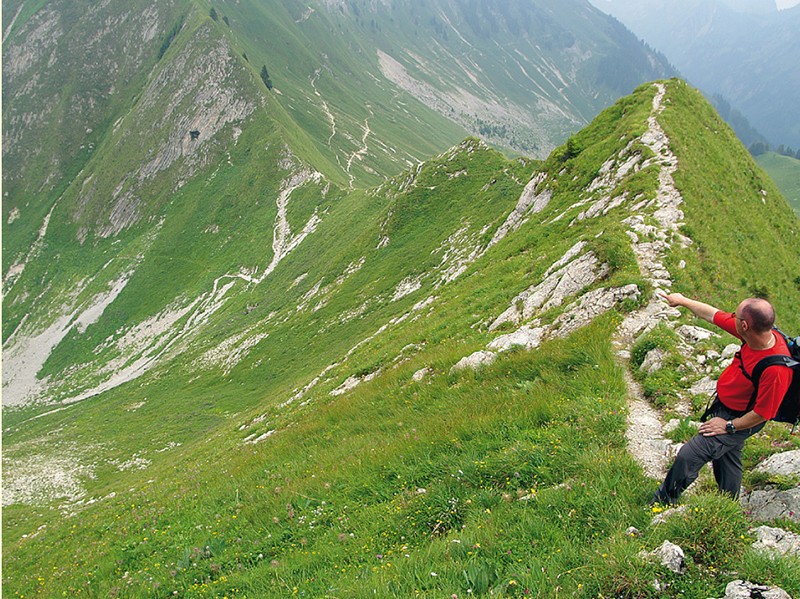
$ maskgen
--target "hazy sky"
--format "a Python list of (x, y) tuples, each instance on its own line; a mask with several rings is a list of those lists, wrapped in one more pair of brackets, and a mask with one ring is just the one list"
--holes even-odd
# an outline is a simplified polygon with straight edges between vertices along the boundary
[(794, 6), (800, 3), (800, 0), (776, 0), (776, 3), (779, 9), (782, 9)]

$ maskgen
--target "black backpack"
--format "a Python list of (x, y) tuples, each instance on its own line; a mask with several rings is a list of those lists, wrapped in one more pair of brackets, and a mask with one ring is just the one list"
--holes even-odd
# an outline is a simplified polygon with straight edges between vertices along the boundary
[(793, 372), (792, 380), (773, 420), (779, 422), (785, 422), (796, 426), (800, 420), (800, 336), (791, 338), (777, 328), (773, 329), (784, 338), (789, 349), (789, 355), (774, 355), (764, 358), (757, 363), (750, 375), (744, 370), (740, 355), (740, 366), (746, 377), (750, 379), (755, 388), (746, 412), (752, 410), (758, 393), (758, 386), (760, 378), (765, 369), (774, 365), (780, 365), (791, 368)]

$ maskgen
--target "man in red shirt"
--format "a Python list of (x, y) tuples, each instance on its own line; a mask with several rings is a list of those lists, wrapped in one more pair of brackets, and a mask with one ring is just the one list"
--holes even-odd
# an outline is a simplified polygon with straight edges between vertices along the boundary
[(734, 313), (725, 313), (710, 305), (687, 298), (678, 292), (663, 296), (670, 306), (687, 308), (696, 316), (714, 324), (743, 341), (741, 349), (717, 381), (717, 398), (710, 419), (700, 425), (698, 434), (682, 447), (664, 481), (654, 496), (653, 503), (675, 504), (684, 490), (696, 479), (702, 467), (710, 460), (719, 489), (734, 498), (738, 498), (742, 477), (741, 453), (746, 439), (762, 429), (766, 421), (774, 417), (791, 381), (791, 370), (783, 366), (766, 368), (760, 380), (754, 406), (749, 405), (755, 389), (749, 377), (757, 363), (768, 355), (790, 353), (784, 339), (773, 331), (775, 316), (772, 304), (760, 298), (750, 298), (741, 302)]

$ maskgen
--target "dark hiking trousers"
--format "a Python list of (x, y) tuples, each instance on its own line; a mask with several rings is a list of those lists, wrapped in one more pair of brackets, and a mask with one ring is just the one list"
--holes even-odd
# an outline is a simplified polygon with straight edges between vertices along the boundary
[[(739, 496), (742, 477), (741, 453), (746, 439), (761, 430), (766, 423), (762, 423), (752, 428), (734, 433), (707, 437), (698, 434), (681, 448), (664, 481), (654, 496), (654, 502), (665, 504), (675, 504), (683, 492), (698, 476), (700, 471), (705, 464), (711, 461), (715, 478), (720, 490), (735, 499)], [(732, 411), (721, 404), (712, 416), (718, 416), (728, 420), (741, 415), (741, 413)]]

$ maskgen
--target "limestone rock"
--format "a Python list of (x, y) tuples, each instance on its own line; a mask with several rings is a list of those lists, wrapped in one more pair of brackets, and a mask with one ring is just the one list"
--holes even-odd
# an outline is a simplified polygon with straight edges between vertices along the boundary
[(555, 306), (559, 306), (569, 297), (606, 275), (609, 271), (607, 264), (599, 265), (598, 259), (593, 252), (588, 252), (552, 274), (539, 285), (530, 296), (523, 300), (523, 318), (528, 319), (538, 311), (543, 311)]
[(537, 213), (543, 210), (552, 198), (552, 190), (546, 189), (537, 194), (536, 189), (547, 179), (547, 173), (542, 172), (531, 179), (524, 189), (514, 210), (509, 215), (506, 220), (498, 229), (487, 247), (492, 247), (506, 236), (510, 232), (517, 230), (524, 222), (528, 215)]
[(627, 315), (618, 330), (620, 338), (627, 344), (632, 345), (636, 337), (649, 331), (659, 323), (681, 316), (678, 308), (671, 308), (662, 300), (655, 295), (644, 309), (638, 310)]
[(756, 490), (742, 498), (742, 506), (749, 511), (751, 519), (761, 521), (772, 521), (778, 519), (788, 519), (800, 523), (800, 487), (786, 491), (781, 491), (776, 489)]
[(540, 345), (543, 339), (546, 329), (542, 327), (532, 328), (528, 326), (523, 326), (515, 332), (500, 336), (488, 344), (488, 349), (502, 352), (520, 346), (530, 350)]
[(693, 384), (688, 391), (693, 395), (709, 395), (713, 394), (716, 388), (716, 383), (707, 375)]
[(666, 355), (666, 354), (661, 348), (654, 348), (647, 353), (639, 369), (649, 374), (655, 373), (663, 367), (663, 361)]
[(689, 325), (684, 325), (679, 327), (676, 332), (684, 339), (688, 342), (692, 343), (696, 343), (700, 341), (707, 340), (717, 335), (713, 332), (707, 329), (701, 327)]
[(773, 455), (757, 466), (756, 471), (777, 475), (792, 476), (800, 476), (800, 450), (792, 450)]
[(660, 560), (661, 565), (665, 566), (671, 571), (682, 575), (686, 571), (685, 554), (681, 548), (666, 539), (658, 549), (644, 555), (650, 557)]
[(433, 370), (430, 368), (422, 368), (414, 373), (412, 376), (412, 380), (416, 382), (422, 381), (433, 373)]
[(792, 599), (790, 595), (778, 587), (769, 587), (740, 580), (735, 580), (726, 586), (725, 596), (721, 599)]
[(796, 556), (800, 558), (800, 535), (778, 528), (762, 526), (753, 531), (756, 536), (757, 541), (752, 544), (753, 548), (759, 550), (767, 552), (771, 554)]
[(562, 304), (566, 298), (575, 294), (607, 274), (609, 269), (606, 264), (601, 265), (593, 252), (589, 252), (577, 258), (574, 257), (585, 246), (585, 242), (580, 242), (567, 251), (564, 256), (550, 268), (557, 267), (555, 271), (545, 273), (544, 280), (519, 294), (512, 302), (510, 307), (490, 325), (490, 332), (506, 322), (518, 323), (529, 319), (539, 311), (543, 311)]
[(735, 353), (739, 351), (741, 346), (736, 344), (729, 344), (723, 349), (720, 360), (725, 361), (732, 359), (734, 357)]
[(361, 382), (360, 378), (353, 376), (351, 376), (343, 382), (340, 386), (330, 392), (330, 395), (335, 396), (341, 395), (353, 389), (358, 386)]
[(558, 337), (565, 337), (588, 324), (596, 317), (610, 310), (626, 299), (637, 299), (641, 293), (637, 285), (630, 284), (625, 286), (616, 288), (599, 288), (584, 294), (580, 299), (569, 306), (555, 321), (554, 325), (558, 330)]
[(484, 350), (480, 350), (460, 360), (451, 370), (450, 372), (464, 370), (468, 368), (475, 370), (483, 366), (491, 364), (496, 359), (497, 355), (495, 352)]
[(635, 527), (632, 526), (627, 529), (626, 528), (625, 535), (633, 537), (637, 537), (641, 536), (641, 531)]
[(489, 332), (492, 332), (505, 323), (511, 323), (518, 326), (522, 320), (522, 313), (515, 303), (514, 303), (494, 320), (489, 327)]

